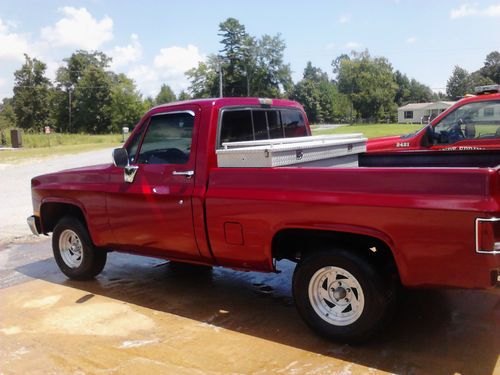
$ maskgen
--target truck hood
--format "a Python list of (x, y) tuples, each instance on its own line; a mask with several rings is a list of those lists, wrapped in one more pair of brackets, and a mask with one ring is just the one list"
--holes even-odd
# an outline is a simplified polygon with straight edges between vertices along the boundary
[(106, 172), (113, 167), (113, 164), (108, 163), (106, 164), (102, 164), (64, 170), (57, 172), (37, 176), (32, 179), (32, 186), (45, 185), (67, 185), (65, 186), (84, 184), (103, 183), (107, 182), (110, 174)]
[(376, 138), (369, 139), (367, 142), (367, 150), (368, 152), (379, 151), (385, 151), (392, 150), (396, 149), (396, 143), (401, 140), (401, 136), (397, 135), (399, 136), (391, 136)]

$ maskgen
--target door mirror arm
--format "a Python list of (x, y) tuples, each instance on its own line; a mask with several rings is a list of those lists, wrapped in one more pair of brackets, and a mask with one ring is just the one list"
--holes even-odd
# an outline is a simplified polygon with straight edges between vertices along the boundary
[(129, 160), (128, 151), (124, 148), (115, 148), (112, 154), (113, 162), (115, 166), (124, 169), (124, 181), (128, 183), (133, 183), (137, 172), (139, 168), (137, 165), (130, 165)]

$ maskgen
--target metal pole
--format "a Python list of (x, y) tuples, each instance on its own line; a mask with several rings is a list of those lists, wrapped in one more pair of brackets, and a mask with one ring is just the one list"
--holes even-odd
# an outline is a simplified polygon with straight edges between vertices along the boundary
[(223, 96), (223, 86), (222, 69), (222, 65), (219, 61), (219, 92), (221, 99)]
[(247, 97), (250, 97), (250, 82), (249, 78), (248, 71), (247, 67), (245, 67), (245, 73), (247, 84)]
[(68, 89), (69, 99), (69, 108), (68, 106), (69, 119), (68, 132), (71, 132), (71, 89)]

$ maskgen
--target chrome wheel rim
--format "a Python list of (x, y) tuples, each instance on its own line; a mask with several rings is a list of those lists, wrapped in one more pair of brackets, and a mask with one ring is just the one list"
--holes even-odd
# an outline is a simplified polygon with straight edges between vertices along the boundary
[(314, 273), (309, 283), (308, 293), (310, 302), (316, 314), (329, 324), (340, 326), (345, 326), (354, 323), (361, 315), (364, 309), (365, 301), (363, 291), (357, 279), (351, 273), (341, 268), (332, 266), (328, 266), (320, 269)]
[(80, 266), (82, 262), (83, 256), (83, 248), (81, 240), (75, 232), (69, 229), (65, 229), (61, 234), (59, 238), (59, 249), (61, 257), (66, 265), (71, 268), (76, 268)]

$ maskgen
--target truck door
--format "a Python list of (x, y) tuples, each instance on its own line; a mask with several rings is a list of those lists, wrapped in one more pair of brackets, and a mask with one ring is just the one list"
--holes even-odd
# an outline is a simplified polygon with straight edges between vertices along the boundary
[(136, 171), (130, 175), (129, 182), (124, 181), (124, 170), (117, 167), (111, 171), (109, 192), (107, 196), (107, 210), (111, 229), (117, 246), (125, 250), (181, 259), (196, 259), (200, 257), (194, 234), (191, 198), (195, 179), (196, 136), (199, 118), (196, 114), (198, 109), (194, 106), (183, 106), (181, 110), (177, 108), (168, 112), (155, 113), (148, 118), (141, 128), (143, 135), (138, 136), (143, 140), (133, 140), (129, 149), (130, 164)]

